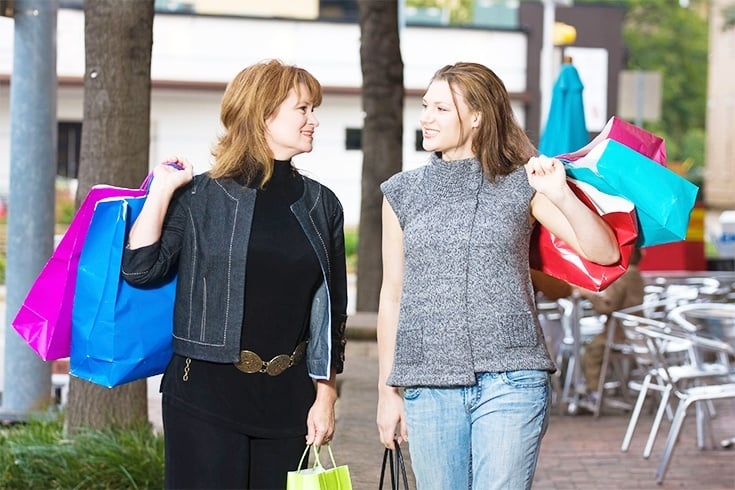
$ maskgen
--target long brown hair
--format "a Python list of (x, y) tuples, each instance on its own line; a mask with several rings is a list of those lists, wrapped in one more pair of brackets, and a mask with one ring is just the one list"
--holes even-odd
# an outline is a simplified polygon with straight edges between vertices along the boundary
[[(481, 120), (472, 140), (472, 151), (479, 160), (488, 179), (492, 181), (499, 175), (506, 175), (527, 162), (529, 158), (535, 155), (536, 150), (524, 131), (517, 122), (511, 107), (509, 95), (502, 81), (492, 70), (479, 63), (459, 62), (453, 65), (446, 65), (435, 73), (431, 81), (443, 80), (448, 83), (452, 91), (455, 105), (454, 91), (461, 93), (471, 111), (481, 113)], [(463, 123), (460, 118), (460, 129)]]
[(258, 185), (262, 188), (272, 176), (274, 155), (266, 141), (266, 120), (273, 115), (292, 89), (299, 91), (299, 85), (303, 83), (308, 93), (299, 96), (308, 95), (314, 107), (320, 106), (322, 99), (322, 88), (316, 78), (304, 69), (275, 60), (269, 60), (252, 65), (240, 71), (228, 85), (222, 98), (220, 119), (224, 127), (224, 132), (219, 138), (212, 151), (216, 161), (208, 174), (213, 178), (243, 178), (248, 185), (258, 178)]

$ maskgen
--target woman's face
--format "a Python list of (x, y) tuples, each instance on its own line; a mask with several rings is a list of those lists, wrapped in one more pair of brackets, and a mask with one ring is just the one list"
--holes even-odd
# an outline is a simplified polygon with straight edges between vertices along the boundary
[(308, 91), (305, 85), (300, 84), (298, 91), (292, 89), (273, 115), (266, 120), (266, 141), (276, 160), (289, 160), (296, 155), (311, 151), (313, 146), (313, 139), (315, 128), (320, 124), (313, 112), (313, 103), (308, 97)]
[(426, 151), (441, 152), (444, 160), (457, 160), (469, 158), (475, 156), (472, 150), (472, 133), (479, 124), (480, 119), (479, 114), (470, 110), (466, 103), (463, 95), (455, 90), (454, 98), (449, 83), (445, 80), (435, 80), (430, 84), (423, 98), (423, 108), (420, 119), (423, 139), (423, 147)]

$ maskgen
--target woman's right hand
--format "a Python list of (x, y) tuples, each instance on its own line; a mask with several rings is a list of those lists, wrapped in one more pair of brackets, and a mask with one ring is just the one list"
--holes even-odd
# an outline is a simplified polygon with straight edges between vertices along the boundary
[(377, 413), (377, 423), (381, 442), (386, 448), (395, 449), (395, 443), (396, 439), (400, 443), (408, 440), (408, 433), (404, 415), (404, 401), (397, 388), (387, 387), (384, 389), (379, 390)]
[(152, 244), (160, 239), (165, 216), (170, 203), (176, 189), (190, 182), (193, 177), (193, 167), (187, 160), (172, 157), (153, 168), (153, 178), (149, 185), (147, 198), (140, 214), (134, 223), (129, 233), (127, 248), (135, 249)]
[(153, 180), (151, 184), (151, 190), (158, 189), (164, 191), (172, 192), (191, 181), (193, 177), (193, 165), (186, 160), (174, 156), (168, 158), (163, 162), (156, 166), (153, 171)]

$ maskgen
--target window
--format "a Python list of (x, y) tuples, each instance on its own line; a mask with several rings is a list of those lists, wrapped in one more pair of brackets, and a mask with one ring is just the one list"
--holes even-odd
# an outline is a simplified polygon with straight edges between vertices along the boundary
[(362, 149), (361, 139), (362, 133), (362, 128), (347, 128), (345, 135), (345, 148), (348, 150), (358, 150)]
[(57, 162), (57, 175), (69, 178), (77, 178), (79, 163), (81, 140), (82, 122), (59, 122), (58, 127)]

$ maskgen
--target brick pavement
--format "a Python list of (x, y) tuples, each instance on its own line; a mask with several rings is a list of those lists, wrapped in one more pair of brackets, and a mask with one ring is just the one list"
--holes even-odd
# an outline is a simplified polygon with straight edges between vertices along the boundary
[[(651, 413), (643, 413), (629, 451), (622, 454), (620, 447), (628, 420), (628, 413), (609, 410), (598, 419), (588, 415), (561, 415), (558, 410), (554, 410), (548, 431), (542, 443), (540, 459), (533, 488), (541, 490), (592, 489), (673, 489), (710, 490), (735, 489), (735, 449), (701, 450), (697, 448), (695, 423), (693, 409), (687, 418), (663, 485), (656, 485), (655, 477), (669, 425), (664, 421), (651, 457), (647, 460), (642, 457), (645, 440), (653, 418)], [(349, 465), (354, 490), (377, 490), (383, 449), (379, 441), (375, 421), (377, 397), (377, 352), (373, 329), (368, 328), (375, 317), (351, 317), (345, 372), (339, 377), (340, 397), (337, 407), (337, 431), (333, 444), (336, 463)], [(711, 425), (716, 442), (735, 435), (735, 402), (731, 400), (716, 402), (717, 416)], [(160, 425), (160, 399), (151, 388), (150, 416), (154, 425)], [(408, 463), (410, 486), (416, 488), (410, 471), (410, 456), (406, 447), (404, 452)], [(157, 387), (156, 381), (148, 384)]]
[[(735, 489), (735, 449), (699, 450), (696, 444), (696, 431), (693, 411), (687, 418), (663, 485), (655, 485), (655, 473), (663, 450), (668, 423), (663, 423), (652, 456), (647, 460), (642, 457), (643, 446), (652, 422), (652, 414), (643, 413), (629, 452), (621, 453), (620, 446), (628, 420), (628, 413), (610, 411), (598, 418), (587, 415), (561, 415), (555, 409), (542, 449), (533, 489), (663, 489), (680, 488), (702, 490)], [(377, 370), (377, 355), (375, 341), (354, 339), (348, 342), (347, 361), (341, 383), (337, 428), (333, 449), (338, 464), (349, 464), (354, 487), (357, 490), (377, 489), (383, 449), (379, 442), (375, 421)], [(716, 404), (718, 416), (713, 421), (713, 432), (717, 441), (735, 435), (735, 401), (721, 401)]]

